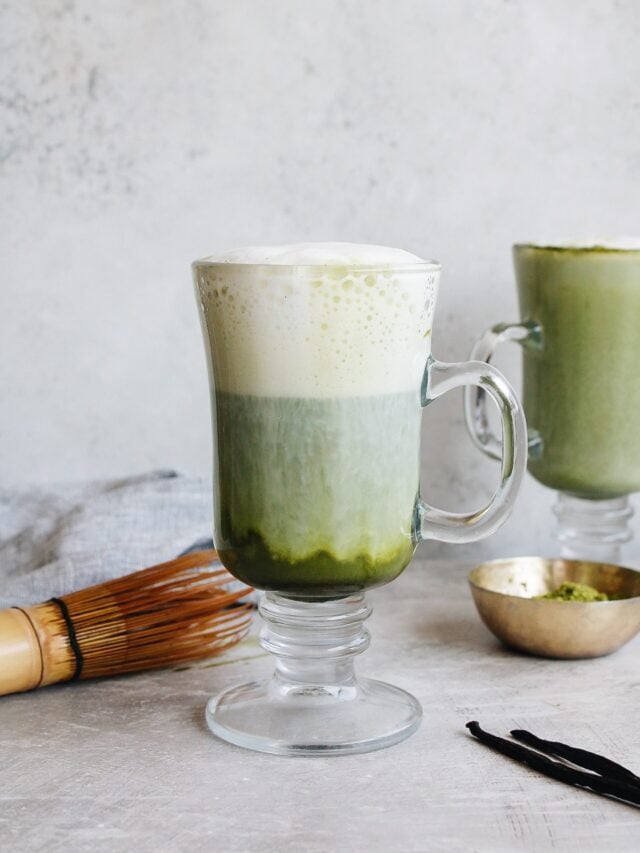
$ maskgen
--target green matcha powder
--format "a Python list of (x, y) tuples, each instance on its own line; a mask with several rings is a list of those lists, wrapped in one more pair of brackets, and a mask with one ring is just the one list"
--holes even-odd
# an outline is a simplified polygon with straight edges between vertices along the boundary
[(588, 602), (605, 601), (609, 600), (607, 593), (602, 593), (593, 587), (585, 584), (574, 582), (563, 582), (558, 588), (544, 595), (534, 597), (539, 600), (573, 601), (580, 602)]

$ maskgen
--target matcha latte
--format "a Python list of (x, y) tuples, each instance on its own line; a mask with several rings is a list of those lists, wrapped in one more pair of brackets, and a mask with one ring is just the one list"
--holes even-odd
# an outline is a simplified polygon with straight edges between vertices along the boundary
[(238, 577), (256, 587), (307, 598), (339, 596), (394, 579), (410, 561), (416, 543), (415, 520), (419, 483), (420, 389), (430, 350), (430, 336), (439, 269), (402, 250), (347, 244), (305, 244), (294, 246), (248, 248), (197, 261), (194, 269), (211, 369), (212, 410), (216, 444), (214, 471), (214, 539), (223, 563)]
[(522, 319), (539, 329), (539, 341), (523, 346), (523, 399), (527, 420), (534, 441), (528, 467), (534, 477), (546, 486), (590, 500), (613, 498), (640, 490), (640, 241), (622, 240), (579, 245), (516, 245), (514, 255)]

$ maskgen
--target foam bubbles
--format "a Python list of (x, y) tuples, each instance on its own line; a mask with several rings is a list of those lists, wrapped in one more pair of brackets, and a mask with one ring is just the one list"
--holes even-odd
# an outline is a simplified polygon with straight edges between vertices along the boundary
[(357, 396), (418, 390), (430, 348), (430, 334), (440, 269), (402, 250), (337, 243), (237, 249), (194, 264), (195, 276), (213, 359), (216, 388), (230, 392), (268, 396), (323, 397)]

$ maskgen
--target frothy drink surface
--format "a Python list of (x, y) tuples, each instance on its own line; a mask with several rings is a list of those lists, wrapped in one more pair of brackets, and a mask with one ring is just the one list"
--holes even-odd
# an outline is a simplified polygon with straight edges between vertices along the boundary
[(228, 252), (195, 264), (196, 280), (212, 365), (214, 427), (217, 441), (215, 539), (224, 563), (238, 576), (256, 586), (304, 596), (333, 596), (390, 580), (406, 566), (414, 550), (413, 523), (418, 486), (420, 415), (419, 391), (430, 348), (431, 327), (439, 269), (402, 250), (347, 244), (305, 244), (296, 246), (258, 247)]
[(210, 328), (217, 390), (265, 396), (327, 397), (385, 393), (414, 389), (420, 383), (428, 350), (437, 274), (424, 271), (420, 259), (401, 250), (346, 244), (304, 244), (298, 247), (252, 248), (223, 253), (199, 268), (198, 279), (202, 306)]

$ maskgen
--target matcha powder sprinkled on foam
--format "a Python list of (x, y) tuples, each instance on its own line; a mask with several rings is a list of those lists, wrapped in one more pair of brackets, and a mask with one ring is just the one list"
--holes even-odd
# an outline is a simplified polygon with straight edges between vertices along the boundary
[(574, 582), (563, 582), (558, 588), (544, 595), (534, 597), (539, 600), (573, 601), (580, 602), (590, 602), (605, 601), (609, 600), (607, 593), (602, 593), (593, 587), (585, 584)]

